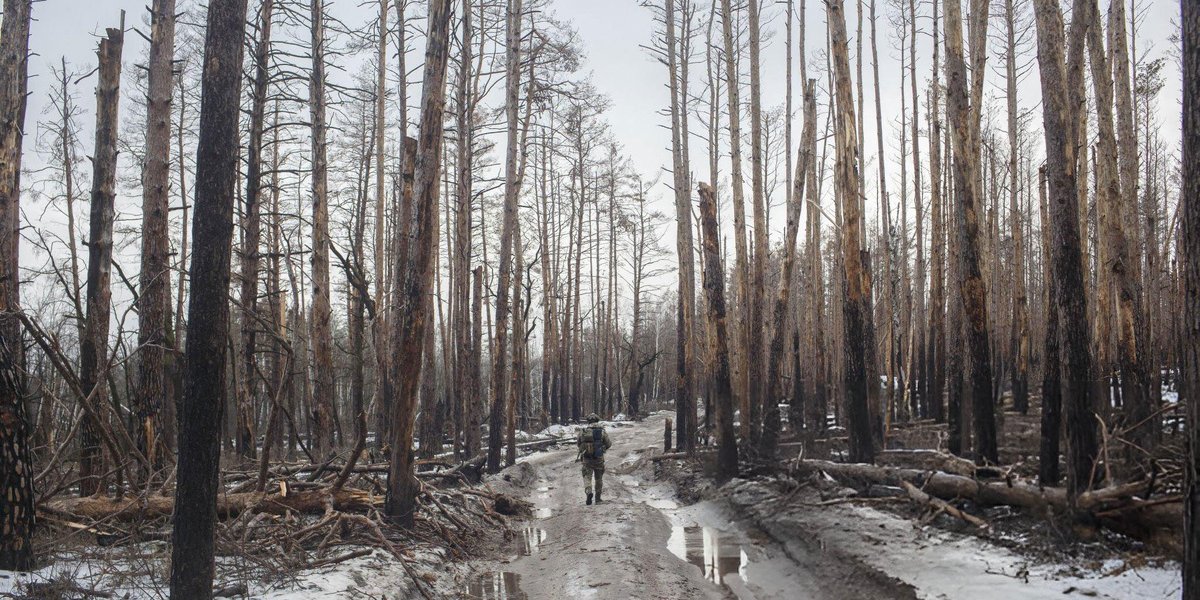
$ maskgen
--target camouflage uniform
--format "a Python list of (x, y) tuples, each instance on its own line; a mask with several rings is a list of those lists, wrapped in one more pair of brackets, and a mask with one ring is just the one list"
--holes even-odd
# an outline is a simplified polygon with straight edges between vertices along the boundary
[(595, 493), (596, 503), (600, 502), (603, 486), (602, 480), (605, 468), (603, 453), (598, 457), (593, 457), (594, 436), (597, 429), (600, 433), (601, 443), (605, 452), (612, 446), (611, 442), (604, 428), (597, 423), (591, 423), (579, 431), (577, 442), (581, 456), (582, 468), (582, 473), (585, 483), (584, 488), (588, 503), (591, 503), (593, 487), (592, 483), (594, 474), (595, 484)]

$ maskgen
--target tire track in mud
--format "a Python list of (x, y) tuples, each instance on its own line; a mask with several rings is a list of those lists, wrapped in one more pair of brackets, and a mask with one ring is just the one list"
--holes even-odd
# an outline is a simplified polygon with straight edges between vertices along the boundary
[(664, 416), (658, 414), (636, 424), (610, 424), (608, 431), (614, 445), (609, 452), (602, 505), (586, 506), (574, 449), (569, 447), (529, 456), (489, 482), (494, 489), (523, 498), (534, 504), (534, 517), (525, 524), (511, 547), (498, 548), (493, 559), (473, 563), (474, 573), (463, 586), (464, 597), (485, 600), (593, 599), (598, 600), (779, 600), (913, 597), (887, 582), (861, 577), (868, 585), (854, 585), (846, 580), (863, 565), (836, 565), (834, 556), (789, 556), (796, 549), (779, 544), (751, 523), (732, 519), (724, 504), (709, 502), (680, 507), (668, 482), (655, 481), (652, 465), (644, 458), (658, 453)]

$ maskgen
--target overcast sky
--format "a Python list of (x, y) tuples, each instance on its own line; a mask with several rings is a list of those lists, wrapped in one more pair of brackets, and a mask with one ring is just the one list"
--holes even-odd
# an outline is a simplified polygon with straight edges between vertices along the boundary
[[(670, 164), (669, 139), (665, 118), (658, 112), (667, 106), (666, 69), (641, 47), (650, 43), (654, 25), (651, 12), (637, 0), (553, 0), (553, 10), (577, 29), (588, 57), (581, 70), (592, 75), (596, 89), (608, 95), (612, 105), (606, 117), (615, 136), (640, 172), (652, 176)], [(30, 91), (27, 132), (34, 133), (46, 107), (51, 65), (57, 66), (62, 56), (79, 68), (93, 67), (98, 33), (118, 23), (120, 10), (127, 10), (127, 26), (145, 30), (147, 0), (45, 0), (35, 4), (31, 38)], [(1160, 98), (1157, 115), (1166, 139), (1178, 143), (1180, 81), (1169, 37), (1176, 29), (1177, 1), (1148, 0), (1139, 7), (1143, 19), (1138, 45), (1149, 57), (1170, 56), (1167, 85)], [(888, 152), (889, 186), (898, 187), (897, 149), (901, 90), (898, 36), (889, 20), (893, 3), (879, 2), (880, 89)], [(762, 18), (767, 31), (762, 67), (764, 110), (781, 105), (784, 100), (784, 69), (783, 2), (767, 1)], [(820, 61), (825, 41), (825, 9), (820, 0), (807, 0), (808, 64)], [(875, 131), (868, 39), (864, 46), (869, 58), (865, 66), (867, 115), (863, 126), (867, 144), (864, 169), (871, 188), (876, 170)], [(369, 28), (375, 8), (360, 6), (359, 0), (327, 0), (330, 11), (352, 27)], [(922, 98), (930, 75), (930, 4), (918, 3), (923, 33), (918, 42), (918, 75)], [(79, 84), (79, 102), (83, 111), (81, 145), (91, 152), (94, 77)], [(1033, 111), (1035, 125), (1040, 122), (1037, 69), (1032, 69), (1021, 85), (1021, 109)], [(137, 34), (126, 37), (125, 79), (144, 58), (146, 42)], [(692, 164), (698, 180), (707, 179), (707, 148), (694, 138), (692, 145)], [(998, 94), (1002, 87), (1000, 55), (993, 50), (987, 75), (990, 95)], [(698, 62), (692, 71), (693, 94), (699, 93), (703, 84), (703, 43), (698, 42)], [(25, 167), (34, 169), (40, 164), (31, 138), (26, 141)], [(664, 176), (657, 192), (664, 212), (673, 213)], [(852, 53), (855, 44), (854, 1), (847, 2)], [(795, 133), (798, 142), (801, 120), (797, 71)], [(783, 218), (772, 219), (772, 240), (778, 240)], [(707, 20), (707, 6), (699, 8), (700, 35)], [(993, 19), (993, 35), (1000, 35), (1001, 20)], [(410, 60), (420, 60), (421, 39)], [(817, 103), (827, 102), (822, 88)], [(663, 241), (673, 248), (673, 234)], [(824, 77), (812, 67), (809, 76)], [(695, 122), (693, 135), (703, 127)], [(723, 179), (728, 173), (727, 165), (722, 167)], [(750, 127), (743, 117), (743, 131)], [(412, 90), (414, 104), (419, 92)], [(774, 214), (783, 215), (778, 204)]]
[[(608, 95), (613, 103), (607, 117), (615, 134), (640, 170), (649, 173), (670, 163), (669, 138), (659, 111), (666, 106), (665, 69), (640, 46), (650, 43), (653, 25), (650, 11), (637, 0), (554, 0), (554, 10), (578, 29), (588, 58), (582, 70), (592, 73), (597, 89)], [(49, 68), (65, 56), (69, 62), (82, 66), (94, 65), (97, 34), (118, 22), (120, 10), (127, 10), (127, 25), (144, 28), (146, 0), (47, 0), (35, 4), (31, 44), (32, 49), (29, 124), (41, 118), (46, 96)], [(891, 10), (882, 0), (879, 5), (880, 84), (889, 146), (893, 145), (899, 112), (900, 65), (895, 32), (887, 17)], [(766, 2), (762, 21), (774, 32), (763, 49), (764, 108), (781, 105), (784, 98), (783, 2)], [(1179, 3), (1165, 0), (1150, 0), (1144, 3), (1140, 49), (1150, 49), (1152, 57), (1167, 52)], [(818, 0), (807, 0), (809, 64), (817, 60), (824, 45), (824, 5)], [(361, 8), (358, 0), (328, 0), (329, 9), (351, 25), (370, 21), (372, 10)], [(1161, 104), (1163, 123), (1178, 123), (1178, 76), (1171, 76)], [(928, 80), (931, 39), (926, 30), (918, 44), (918, 74), (922, 88)], [(1036, 108), (1039, 98), (1036, 69), (1023, 81), (1021, 101), (1024, 109)], [(142, 59), (145, 43), (139, 35), (128, 35), (125, 54), (127, 75), (132, 61)], [(89, 114), (95, 109), (90, 92), (95, 79), (82, 83), (81, 104)], [(1003, 85), (998, 73), (1000, 56), (993, 54), (988, 75), (990, 85)], [(703, 86), (703, 63), (693, 68), (694, 94)], [(868, 109), (873, 101), (868, 57), (865, 73)], [(868, 141), (873, 138), (875, 123), (869, 112), (863, 124)], [(693, 160), (702, 164), (706, 151), (699, 143), (693, 143)], [(854, 1), (847, 2), (850, 35), (854, 38)], [(931, 28), (925, 4), (921, 23), (924, 30)], [(703, 6), (698, 17), (702, 29), (707, 11)], [(993, 22), (993, 35), (999, 35), (1000, 20)], [(874, 151), (868, 148), (867, 160), (873, 160)], [(798, 138), (800, 119), (797, 115), (795, 131)]]

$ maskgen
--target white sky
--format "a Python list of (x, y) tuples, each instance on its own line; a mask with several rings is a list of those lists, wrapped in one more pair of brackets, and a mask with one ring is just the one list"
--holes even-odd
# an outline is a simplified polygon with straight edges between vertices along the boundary
[[(650, 176), (671, 164), (666, 119), (657, 112), (667, 105), (666, 70), (640, 46), (650, 43), (653, 26), (650, 10), (641, 6), (638, 0), (554, 0), (554, 11), (578, 30), (587, 55), (582, 71), (591, 72), (596, 88), (610, 97), (612, 106), (606, 117), (616, 137), (639, 171)], [(118, 22), (120, 9), (128, 12), (127, 25), (142, 27), (147, 0), (46, 0), (35, 4), (31, 44), (30, 85), (25, 168), (37, 168), (40, 159), (35, 155), (33, 135), (46, 107), (50, 68), (64, 56), (77, 67), (94, 66), (97, 34)], [(888, 149), (889, 186), (894, 192), (899, 183), (897, 159), (900, 77), (898, 43), (887, 18), (893, 11), (889, 2), (879, 1), (880, 88), (884, 103), (885, 139)], [(783, 2), (767, 1), (762, 23), (773, 31), (763, 49), (763, 110), (782, 105), (784, 98), (784, 40), (782, 22)], [(1175, 1), (1148, 0), (1140, 7), (1144, 12), (1138, 48), (1150, 51), (1151, 58), (1168, 55), (1179, 7)], [(1160, 97), (1158, 119), (1166, 139), (1177, 143), (1179, 115), (1179, 73), (1171, 57), (1166, 88)], [(867, 147), (863, 174), (872, 182), (876, 171), (872, 90), (868, 38), (863, 48), (868, 54), (864, 69), (867, 109), (864, 130)], [(823, 50), (825, 39), (824, 6), (820, 0), (808, 0), (808, 53), (810, 66)], [(330, 10), (349, 25), (367, 27), (375, 9), (359, 6), (358, 0), (330, 0)], [(85, 150), (91, 149), (94, 77), (79, 85), (79, 104), (85, 111), (80, 139)], [(1038, 78), (1034, 69), (1020, 87), (1023, 110), (1034, 110), (1034, 123), (1040, 122)], [(145, 51), (145, 40), (133, 33), (126, 36), (125, 63), (126, 81)], [(918, 74), (922, 97), (929, 75), (931, 36), (924, 34), (918, 45)], [(694, 136), (692, 144), (692, 165), (698, 181), (707, 178), (707, 148)], [(989, 58), (988, 82), (990, 95), (999, 92), (1002, 82), (996, 70), (1001, 66), (999, 53), (995, 49)], [(700, 93), (704, 75), (702, 40), (692, 76), (694, 94)], [(796, 72), (794, 135), (798, 143), (801, 122), (799, 76)], [(663, 212), (673, 213), (664, 176), (658, 192)], [(855, 43), (854, 0), (847, 2), (852, 53)], [(929, 31), (929, 3), (919, 3), (923, 29)], [(784, 219), (772, 218), (772, 241), (778, 241)], [(707, 18), (707, 6), (698, 9), (700, 36)], [(1002, 21), (993, 19), (993, 35), (999, 35)], [(136, 199), (124, 198), (121, 202), (136, 210)], [(673, 224), (664, 244), (673, 248)], [(417, 51), (409, 55), (412, 61), (420, 60), (421, 39)], [(129, 258), (130, 274), (136, 273), (136, 258)], [(702, 133), (702, 124), (693, 121), (693, 133)], [(818, 105), (827, 102), (823, 90), (818, 92)], [(728, 164), (722, 165), (723, 178), (728, 174)], [(810, 67), (810, 76), (824, 76)], [(743, 130), (748, 132), (747, 118), (743, 118)], [(774, 213), (782, 217), (782, 208), (777, 206)]]

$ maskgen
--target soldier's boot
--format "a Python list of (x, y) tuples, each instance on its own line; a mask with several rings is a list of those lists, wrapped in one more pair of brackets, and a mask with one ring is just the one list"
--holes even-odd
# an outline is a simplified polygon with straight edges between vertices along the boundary
[(592, 505), (593, 503), (593, 495), (590, 489), (585, 492), (586, 494), (586, 505)]
[(597, 478), (595, 488), (595, 503), (600, 505), (601, 501), (602, 489), (603, 488), (602, 481), (598, 476)]

